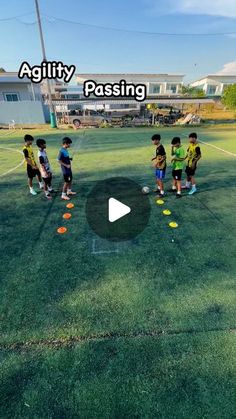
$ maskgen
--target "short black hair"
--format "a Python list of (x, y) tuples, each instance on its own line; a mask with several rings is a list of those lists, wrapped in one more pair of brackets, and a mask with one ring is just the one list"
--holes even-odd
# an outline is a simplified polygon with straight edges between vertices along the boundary
[(189, 138), (193, 138), (197, 139), (198, 137), (196, 133), (191, 133), (190, 135), (189, 133)]
[(154, 140), (160, 141), (161, 140), (161, 136), (158, 134), (154, 134), (152, 137), (152, 141), (156, 141)]
[(181, 142), (181, 141), (180, 137), (174, 137), (171, 142), (172, 145), (180, 144)]
[(68, 137), (64, 137), (62, 141), (63, 144), (72, 144), (72, 140)]
[(47, 143), (46, 142), (44, 139), (37, 139), (36, 143), (39, 148), (43, 145)]
[(29, 134), (26, 134), (24, 137), (24, 141), (27, 142), (28, 141), (32, 141), (33, 142), (34, 141), (34, 137)]

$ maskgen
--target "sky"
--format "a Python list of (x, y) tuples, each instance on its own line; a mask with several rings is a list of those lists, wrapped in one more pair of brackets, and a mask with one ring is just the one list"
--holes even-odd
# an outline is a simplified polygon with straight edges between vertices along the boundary
[[(75, 64), (77, 73), (165, 73), (186, 75), (185, 81), (190, 82), (208, 74), (236, 74), (236, 0), (121, 0), (117, 1), (105, 0), (69, 0), (39, 0), (47, 56), (48, 60), (59, 60), (68, 65)], [(32, 65), (40, 64), (42, 56), (36, 19), (34, 0), (1, 0), (0, 5), (0, 66), (9, 71), (18, 71), (22, 61), (27, 61)]]

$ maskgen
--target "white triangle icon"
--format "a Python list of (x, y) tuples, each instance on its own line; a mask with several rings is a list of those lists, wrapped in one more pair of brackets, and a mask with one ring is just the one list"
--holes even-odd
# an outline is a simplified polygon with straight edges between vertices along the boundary
[(130, 213), (131, 212), (131, 208), (128, 206), (119, 201), (114, 198), (110, 198), (108, 202), (108, 218), (110, 223), (114, 222)]

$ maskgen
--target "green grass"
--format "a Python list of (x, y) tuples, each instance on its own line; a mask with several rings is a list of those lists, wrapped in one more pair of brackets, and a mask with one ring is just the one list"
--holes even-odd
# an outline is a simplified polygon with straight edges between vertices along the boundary
[[(1, 160), (0, 177), (1, 199), (1, 278), (0, 298), (2, 382), (0, 389), (0, 417), (39, 418), (108, 418), (115, 417), (150, 418), (223, 418), (234, 417), (236, 413), (235, 390), (236, 359), (235, 352), (235, 307), (236, 303), (235, 282), (236, 267), (235, 254), (235, 204), (235, 168), (236, 158), (206, 145), (202, 145), (203, 158), (199, 165), (197, 176), (199, 191), (197, 195), (177, 200), (169, 195), (164, 206), (172, 211), (172, 219), (180, 225), (176, 231), (168, 228), (169, 219), (162, 215), (163, 208), (156, 205), (154, 195), (149, 195), (152, 208), (150, 223), (136, 241), (119, 245), (119, 253), (92, 255), (92, 242), (96, 238), (87, 225), (85, 213), (86, 196), (98, 180), (118, 175), (126, 176), (144, 185), (153, 186), (154, 180), (150, 160), (154, 152), (150, 139), (154, 129), (109, 129), (80, 132), (65, 132), (73, 138), (74, 187), (78, 192), (71, 220), (64, 222), (65, 203), (61, 202), (59, 192), (50, 203), (43, 198), (43, 194), (33, 197), (28, 194), (24, 165), (5, 176), (1, 175), (19, 164), (23, 158), (18, 153), (0, 149)], [(236, 154), (235, 127), (218, 127), (198, 130), (202, 140)], [(33, 135), (46, 138), (54, 175), (54, 186), (60, 190), (62, 181), (56, 158), (64, 131), (36, 131)], [(21, 149), (24, 130), (6, 136), (0, 131), (0, 147)], [(180, 134), (186, 147), (188, 128), (162, 129), (163, 142), (170, 156), (170, 141), (174, 134)], [(56, 230), (61, 225), (68, 226), (68, 234), (61, 236), (57, 235)], [(96, 244), (100, 250), (108, 244), (98, 240)], [(169, 164), (167, 183), (171, 183), (171, 169)], [(82, 338), (84, 342), (75, 342)]]

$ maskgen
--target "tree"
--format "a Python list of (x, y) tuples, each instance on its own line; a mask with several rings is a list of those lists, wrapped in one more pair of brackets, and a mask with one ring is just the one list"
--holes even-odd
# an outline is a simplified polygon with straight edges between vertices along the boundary
[(4, 68), (0, 67), (0, 73), (5, 73), (6, 71)]
[(222, 102), (227, 108), (235, 110), (236, 108), (236, 84), (231, 84), (233, 85), (229, 85), (225, 90), (223, 94), (222, 101)]
[(187, 85), (188, 86), (182, 86), (182, 90), (181, 93), (185, 96), (189, 97), (198, 98), (205, 97), (205, 92), (201, 89)]

